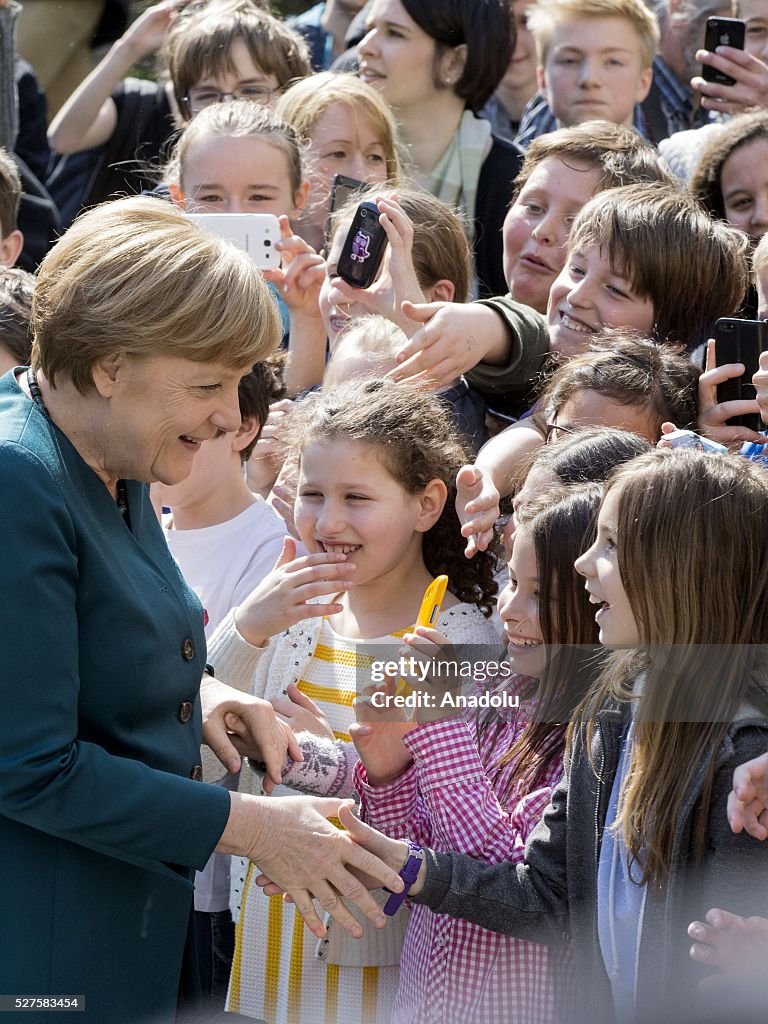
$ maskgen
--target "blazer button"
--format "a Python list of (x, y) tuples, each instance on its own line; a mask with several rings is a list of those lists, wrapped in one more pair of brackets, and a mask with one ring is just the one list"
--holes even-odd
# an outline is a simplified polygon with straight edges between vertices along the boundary
[(181, 652), (183, 659), (188, 662), (193, 660), (195, 653), (195, 649), (193, 641), (189, 638), (185, 638), (182, 643)]
[(203, 770), (201, 764), (197, 764), (193, 766), (190, 772), (190, 779), (197, 781), (202, 781), (203, 777)]
[(189, 722), (192, 716), (193, 706), (191, 702), (185, 701), (179, 706), (177, 714), (179, 720), (183, 725)]

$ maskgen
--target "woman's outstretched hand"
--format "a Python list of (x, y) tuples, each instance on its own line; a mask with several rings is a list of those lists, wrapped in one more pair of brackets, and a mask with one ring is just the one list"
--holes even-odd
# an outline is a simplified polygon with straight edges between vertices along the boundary
[[(303, 796), (275, 799), (231, 793), (232, 809), (227, 826), (216, 851), (245, 856), (256, 863), (271, 883), (271, 895), (282, 891), (295, 904), (313, 934), (322, 939), (326, 930), (314, 906), (313, 899), (355, 938), (362, 937), (363, 929), (344, 904), (342, 899), (357, 906), (375, 927), (384, 927), (387, 919), (367, 889), (385, 886), (395, 892), (402, 891), (403, 885), (398, 873), (405, 861), (407, 845), (383, 838), (386, 844), (394, 843), (398, 850), (386, 847), (386, 859), (367, 849), (352, 834), (334, 827), (327, 819), (337, 817), (345, 824), (354, 819), (348, 802), (336, 799)], [(403, 848), (405, 852), (398, 861), (397, 852)]]
[[(352, 838), (355, 844), (372, 855), (377, 865), (384, 865), (397, 875), (398, 883), (395, 887), (388, 882), (382, 882), (378, 873), (371, 873), (368, 869), (355, 866), (353, 870), (356, 877), (366, 889), (373, 889), (385, 886), (394, 892), (402, 891), (403, 885), (399, 875), (409, 856), (409, 850), (407, 842), (390, 838), (367, 825), (354, 815), (350, 801), (340, 802), (337, 816), (348, 836)], [(267, 896), (271, 896), (283, 894), (287, 902), (295, 902), (293, 894), (265, 870), (255, 880)], [(426, 876), (426, 865), (422, 864), (417, 879), (410, 888), (409, 893), (415, 896), (423, 887)]]

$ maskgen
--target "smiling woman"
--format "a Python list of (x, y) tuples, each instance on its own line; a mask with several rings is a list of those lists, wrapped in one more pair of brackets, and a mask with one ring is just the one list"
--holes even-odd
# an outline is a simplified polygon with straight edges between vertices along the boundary
[(324, 72), (294, 84), (278, 102), (276, 111), (308, 144), (305, 156), (310, 183), (308, 201), (298, 224), (301, 235), (316, 248), (321, 247), (330, 210), (332, 186), (336, 175), (373, 185), (388, 182), (396, 184), (401, 175), (397, 126), (391, 111), (378, 92), (353, 75)]
[[(361, 856), (318, 813), (312, 812), (314, 837), (309, 842), (288, 811), (201, 783), (200, 733), (231, 771), (241, 763), (224, 727), (225, 712), (235, 712), (243, 723), (245, 743), (277, 772), (287, 750), (300, 759), (300, 751), (269, 707), (207, 677), (202, 608), (174, 564), (151, 506), (145, 481), (178, 482), (187, 476), (201, 441), (240, 425), (237, 390), (240, 377), (275, 348), (280, 334), (279, 316), (257, 271), (243, 252), (201, 231), (171, 206), (151, 199), (128, 199), (94, 209), (61, 238), (40, 268), (33, 309), (32, 367), (10, 371), (0, 381), (0, 516), (7, 553), (0, 566), (0, 588), (10, 599), (1, 637), (6, 664), (0, 769), (0, 844), (9, 862), (2, 893), (0, 991), (84, 994), (92, 1022), (173, 1022), (179, 989), (194, 994), (196, 966), (183, 960), (192, 900), (192, 868), (201, 868), (214, 850), (256, 857), (286, 870), (311, 927), (323, 934), (308, 893), (326, 899), (328, 880), (353, 897), (358, 885), (344, 867)], [(358, 904), (376, 920), (381, 914), (367, 895)], [(311, 859), (313, 872), (289, 867)], [(322, 812), (336, 814), (338, 801), (328, 801)], [(346, 910), (338, 920), (358, 932)], [(41, 1011), (29, 1020), (41, 1024), (49, 1015)]]

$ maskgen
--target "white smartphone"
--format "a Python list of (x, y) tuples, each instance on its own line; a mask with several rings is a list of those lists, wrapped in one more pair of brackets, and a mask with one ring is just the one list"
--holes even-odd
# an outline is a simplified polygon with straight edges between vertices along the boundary
[(206, 214), (187, 214), (186, 216), (205, 231), (227, 240), (248, 254), (259, 269), (277, 269), (280, 265), (280, 253), (275, 249), (275, 245), (280, 239), (280, 228), (278, 218), (272, 214), (243, 214), (210, 213)]

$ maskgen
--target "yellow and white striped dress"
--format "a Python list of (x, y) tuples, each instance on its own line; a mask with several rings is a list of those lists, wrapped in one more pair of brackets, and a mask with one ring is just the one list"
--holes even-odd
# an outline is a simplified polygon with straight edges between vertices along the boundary
[[(260, 1018), (271, 1024), (385, 1024), (389, 1021), (398, 985), (401, 928), (388, 944), (376, 935), (379, 958), (390, 963), (365, 966), (342, 966), (322, 960), (323, 945), (309, 931), (299, 913), (279, 897), (265, 898), (253, 881), (259, 869), (246, 861), (235, 857), (232, 870), (235, 893), (242, 892), (236, 936), (236, 949), (226, 1009)], [(398, 635), (364, 642), (346, 639), (333, 631), (327, 619), (323, 619), (317, 644), (297, 686), (322, 709), (336, 738), (349, 743), (349, 725), (355, 718), (353, 707), (359, 678), (355, 671), (369, 669), (372, 658), (361, 650), (362, 644), (396, 644)], [(274, 795), (291, 792), (283, 786)], [(366, 934), (373, 930), (368, 924)]]
[[(332, 921), (329, 927), (330, 942), (317, 942), (293, 906), (284, 904), (280, 897), (266, 898), (254, 881), (259, 869), (243, 858), (232, 858), (230, 905), (237, 925), (235, 957), (226, 1009), (276, 1024), (389, 1024), (398, 981), (401, 944), (409, 911), (405, 906), (383, 931), (366, 924), (363, 939), (354, 940)], [(372, 640), (351, 640), (335, 633), (326, 619), (307, 619), (272, 639), (265, 648), (253, 648), (238, 634), (231, 612), (208, 641), (208, 656), (223, 680), (266, 700), (283, 694), (292, 681), (321, 708), (338, 740), (349, 741), (348, 729), (354, 718), (353, 704), (360, 683), (368, 685), (372, 658), (395, 658), (402, 633)], [(453, 644), (500, 644), (498, 624), (485, 618), (475, 605), (461, 603), (441, 612), (436, 626)], [(244, 769), (239, 787), (245, 792), (259, 792), (255, 774)], [(213, 757), (203, 764), (208, 781), (223, 771)], [(278, 786), (272, 796), (289, 795), (296, 791)]]

